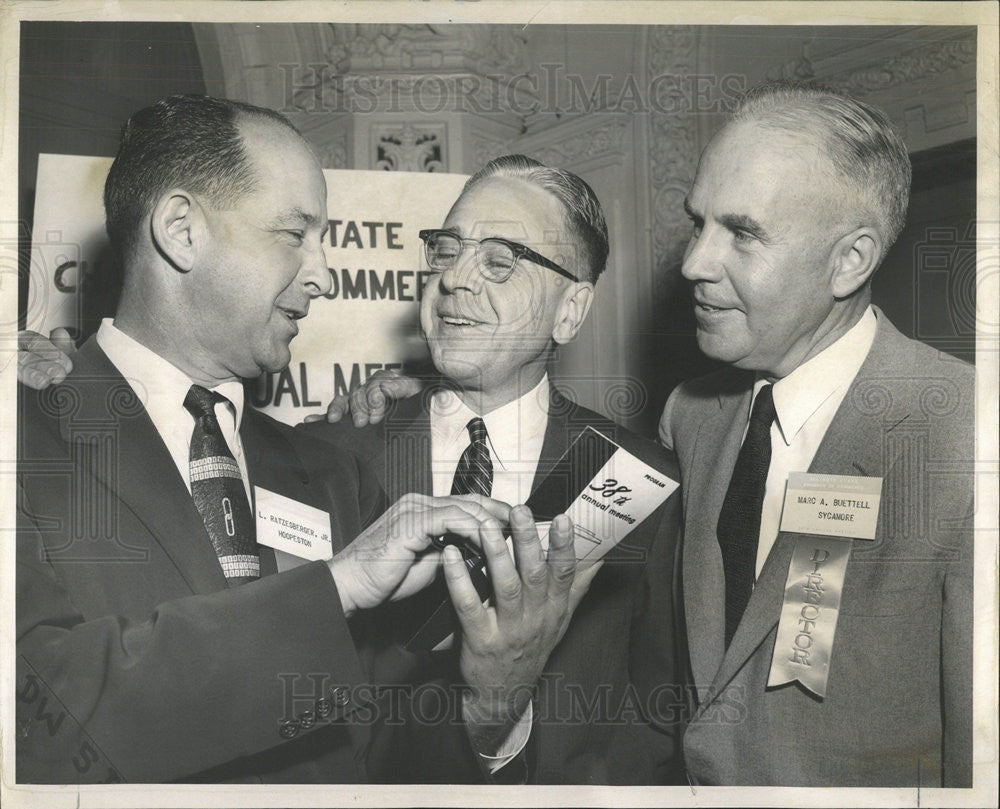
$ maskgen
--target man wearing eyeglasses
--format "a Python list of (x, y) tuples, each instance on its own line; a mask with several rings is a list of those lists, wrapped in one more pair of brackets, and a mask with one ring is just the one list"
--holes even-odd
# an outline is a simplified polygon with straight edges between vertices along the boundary
[[(423, 292), (419, 319), (439, 378), (420, 395), (393, 402), (384, 421), (356, 428), (347, 422), (305, 424), (300, 431), (347, 446), (370, 462), (391, 501), (400, 493), (446, 494), (470, 490), (513, 504), (523, 503), (583, 428), (593, 426), (643, 460), (677, 480), (674, 456), (561, 395), (551, 384), (546, 370), (557, 348), (575, 338), (589, 312), (608, 253), (607, 229), (599, 201), (583, 179), (519, 155), (496, 158), (471, 177), (440, 229), (420, 231), (431, 276)], [(670, 732), (651, 731), (640, 719), (641, 708), (627, 689), (628, 647), (632, 610), (650, 608), (636, 591), (640, 572), (654, 542), (666, 567), (672, 564), (680, 501), (674, 496), (611, 552), (563, 633), (535, 640), (547, 605), (532, 602), (513, 562), (491, 568), (495, 607), (485, 608), (461, 565), (445, 566), (462, 629), (458, 650), (460, 674), (478, 700), (466, 699), (463, 716), (484, 770), (498, 782), (569, 783), (648, 783), (659, 765), (656, 782), (671, 782), (674, 742)], [(410, 756), (389, 776), (404, 781), (455, 781), (464, 778), (456, 763), (463, 755), (438, 749), (431, 764)], [(401, 601), (391, 621), (397, 627), (425, 616), (436, 594)], [(672, 603), (654, 605), (669, 625)], [(574, 585), (579, 597), (583, 573)]]
[[(583, 179), (517, 154), (494, 159), (470, 179), (440, 229), (420, 231), (430, 276), (422, 295), (420, 321), (438, 377), (422, 396), (398, 399), (381, 422), (369, 424), (355, 409), (355, 424), (318, 422), (297, 427), (301, 436), (346, 446), (370, 463), (390, 503), (409, 493), (430, 495), (476, 493), (513, 504), (522, 504), (586, 426), (597, 429), (637, 457), (676, 480), (679, 476), (673, 454), (568, 399), (549, 384), (547, 368), (557, 348), (575, 337), (587, 317), (608, 253), (607, 228), (599, 201)], [(456, 664), (469, 694), (460, 706), (418, 705), (410, 716), (462, 716), (469, 737), (444, 723), (380, 737), (399, 748), (376, 756), (393, 764), (375, 778), (403, 782), (456, 782), (487, 779), (502, 783), (679, 783), (680, 694), (661, 688), (655, 705), (640, 704), (629, 684), (629, 638), (634, 615), (654, 610), (667, 634), (674, 634), (674, 599), (640, 591), (639, 578), (647, 559), (670, 578), (680, 516), (679, 494), (675, 494), (590, 570), (576, 573), (569, 608), (525, 574), (528, 543), (515, 542), (512, 560), (498, 531), (485, 530), (483, 542), (494, 593), (490, 608), (483, 605), (455, 548), (445, 548), (444, 582), (417, 597), (403, 600), (381, 619), (397, 638), (408, 633), (450, 592), (462, 629), (454, 650), (433, 657), (453, 675)], [(38, 335), (31, 335), (34, 348), (22, 352), (22, 381), (37, 386), (70, 363)], [(673, 638), (660, 638), (655, 664), (661, 683), (678, 683), (677, 662), (687, 659), (683, 648), (673, 652)], [(530, 525), (530, 513), (523, 506), (512, 511), (513, 527)], [(417, 392), (420, 383), (400, 378), (394, 394)], [(376, 620), (355, 632), (384, 632)], [(650, 725), (644, 718), (651, 708), (661, 721)], [(443, 690), (422, 691), (432, 702)], [(458, 651), (457, 663), (441, 658)], [(334, 419), (342, 402), (329, 406)]]

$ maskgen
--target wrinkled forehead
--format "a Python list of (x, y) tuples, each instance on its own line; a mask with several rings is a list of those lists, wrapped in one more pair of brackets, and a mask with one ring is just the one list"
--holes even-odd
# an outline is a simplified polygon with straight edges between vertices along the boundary
[(739, 121), (728, 124), (711, 139), (701, 156), (689, 200), (698, 211), (721, 209), (726, 214), (753, 213), (763, 219), (776, 216), (815, 217), (819, 208), (826, 210), (844, 194), (843, 184), (835, 179), (836, 172), (818, 137), (811, 132), (794, 133), (765, 126), (753, 121)]
[(521, 242), (542, 243), (565, 243), (571, 239), (563, 206), (560, 200), (547, 190), (520, 178), (492, 177), (479, 182), (461, 194), (446, 217), (443, 227), (454, 231), (463, 237), (479, 239), (491, 237), (499, 237)]

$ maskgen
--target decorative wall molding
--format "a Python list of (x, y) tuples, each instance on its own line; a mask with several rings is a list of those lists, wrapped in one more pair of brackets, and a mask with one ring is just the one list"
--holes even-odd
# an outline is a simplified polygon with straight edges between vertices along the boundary
[(376, 156), (374, 168), (379, 170), (394, 171), (435, 172), (444, 171), (447, 136), (445, 124), (415, 125), (408, 122), (400, 126), (390, 125), (373, 125), (371, 132), (373, 148), (371, 153)]
[[(585, 161), (610, 157), (622, 158), (624, 139), (630, 127), (629, 121), (620, 117), (609, 120), (603, 120), (606, 116), (596, 115), (587, 117), (588, 127), (531, 150), (531, 156), (547, 165), (556, 166), (574, 165)], [(558, 130), (549, 130), (549, 135), (558, 135)]]
[(865, 96), (891, 89), (909, 83), (933, 78), (952, 70), (969, 67), (974, 71), (976, 56), (976, 41), (974, 33), (960, 35), (960, 38), (927, 42), (900, 54), (895, 46), (894, 54), (845, 69), (830, 71), (830, 63), (836, 61), (828, 56), (818, 59), (811, 59), (806, 54), (772, 69), (768, 74), (770, 78), (816, 79), (854, 96)]
[(518, 26), (449, 24), (330, 24), (330, 45), (325, 55), (340, 73), (391, 70), (413, 70), (422, 72), (437, 69), (470, 71), (483, 74), (489, 72), (520, 73), (525, 69), (527, 38)]
[[(696, 116), (685, 106), (680, 105), (680, 110), (667, 114), (652, 111), (649, 115), (649, 185), (652, 234), (653, 273), (656, 299), (660, 300), (660, 291), (673, 284), (673, 274), (666, 269), (679, 265), (689, 236), (690, 226), (684, 213), (683, 200), (691, 185), (698, 156)], [(646, 66), (648, 76), (669, 75), (693, 75), (697, 70), (697, 31), (689, 27), (656, 26), (650, 29), (647, 45)]]
[(625, 157), (627, 136), (631, 129), (631, 123), (627, 116), (615, 116), (596, 114), (576, 118), (532, 135), (503, 140), (481, 136), (476, 139), (475, 158), (479, 166), (493, 158), (506, 153), (522, 153), (552, 167), (578, 168), (584, 163), (610, 160), (620, 163)]
[(327, 141), (324, 145), (319, 154), (323, 169), (339, 169), (350, 168), (348, 157), (348, 138), (345, 134)]

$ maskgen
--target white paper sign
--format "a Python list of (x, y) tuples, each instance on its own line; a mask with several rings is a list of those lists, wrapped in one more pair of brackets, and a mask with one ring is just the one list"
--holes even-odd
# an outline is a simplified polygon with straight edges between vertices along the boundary
[[(423, 261), (419, 229), (440, 227), (468, 177), (459, 174), (344, 170), (325, 170), (329, 230), (323, 244), (331, 279), (330, 293), (311, 302), (309, 317), (299, 322), (300, 333), (291, 343), (292, 358), (287, 370), (264, 375), (247, 389), (251, 404), (285, 423), (298, 424), (307, 414), (323, 412), (335, 393), (345, 391), (383, 368), (399, 367), (404, 360), (424, 356), (427, 350), (417, 329), (419, 302), (428, 273)], [(111, 254), (104, 228), (103, 189), (111, 158), (44, 154), (39, 156), (26, 327), (47, 335), (54, 327), (65, 327), (75, 334), (97, 330), (96, 319), (86, 300), (97, 279), (107, 272)]]

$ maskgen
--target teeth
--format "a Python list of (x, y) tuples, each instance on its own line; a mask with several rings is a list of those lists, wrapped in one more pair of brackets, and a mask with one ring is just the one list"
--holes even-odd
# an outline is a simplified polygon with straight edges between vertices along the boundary
[(464, 326), (469, 325), (475, 325), (475, 321), (473, 321), (466, 319), (443, 316), (443, 320), (450, 325), (460, 325)]

